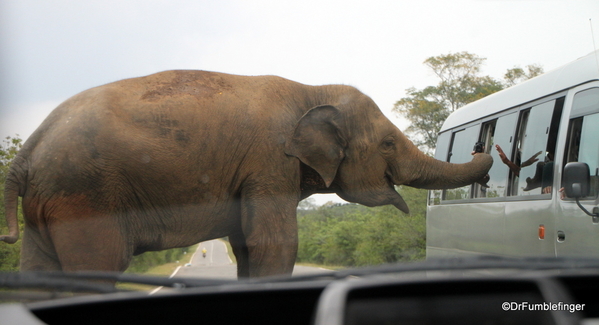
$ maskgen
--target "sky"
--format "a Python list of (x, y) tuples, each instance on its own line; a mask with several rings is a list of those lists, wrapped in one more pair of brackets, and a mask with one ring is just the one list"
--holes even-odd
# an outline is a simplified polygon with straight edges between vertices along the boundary
[(406, 95), (405, 90), (411, 87), (419, 89), (438, 83), (434, 75), (422, 62), (428, 57), (465, 51), (487, 58), (481, 73), (500, 79), (508, 68), (539, 63), (547, 72), (594, 51), (592, 29), (595, 43), (599, 44), (599, 0), (414, 0), (365, 1), (311, 0), (294, 1), (278, 0), (127, 0), (52, 0), (0, 0), (0, 138), (18, 135), (25, 140), (58, 104), (83, 90), (114, 81), (174, 69), (198, 69), (245, 75), (276, 75), (309, 85), (342, 84), (354, 86), (372, 98), (386, 115), (402, 130), (409, 124), (392, 112), (393, 104)]

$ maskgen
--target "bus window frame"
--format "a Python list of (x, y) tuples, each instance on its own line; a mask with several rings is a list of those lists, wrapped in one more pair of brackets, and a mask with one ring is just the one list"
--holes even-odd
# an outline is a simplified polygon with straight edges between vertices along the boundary
[[(570, 162), (571, 151), (573, 144), (573, 140), (572, 135), (574, 131), (573, 129), (577, 121), (580, 121), (579, 137), (578, 142), (579, 146), (582, 136), (582, 132), (584, 125), (584, 119), (589, 116), (599, 114), (599, 108), (591, 109), (586, 108), (575, 110), (575, 104), (576, 96), (580, 93), (594, 89), (599, 89), (599, 84), (595, 83), (591, 83), (590, 85), (585, 85), (584, 88), (578, 87), (571, 89), (571, 97), (569, 102), (570, 110), (568, 116), (562, 116), (562, 121), (567, 123), (566, 133), (562, 158), (562, 163), (560, 167), (560, 185), (559, 183), (560, 189), (563, 185), (563, 169), (568, 162)], [(580, 198), (580, 201), (595, 201), (599, 199), (599, 190), (595, 194)], [(573, 201), (576, 199), (563, 196), (561, 199), (565, 201)], [(593, 177), (593, 170), (591, 170), (591, 177)], [(576, 160), (578, 163), (578, 156)]]

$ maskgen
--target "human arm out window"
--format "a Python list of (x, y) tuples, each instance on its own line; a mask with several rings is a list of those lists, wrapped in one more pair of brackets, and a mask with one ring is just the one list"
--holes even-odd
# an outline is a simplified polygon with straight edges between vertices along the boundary
[(563, 98), (558, 98), (534, 106), (530, 109), (521, 111), (520, 116), (512, 160), (520, 169), (516, 172), (512, 170), (510, 177), (510, 187), (508, 191), (510, 195), (524, 196), (537, 195), (551, 192), (543, 189), (552, 187), (553, 181), (553, 169), (555, 148), (563, 104)]

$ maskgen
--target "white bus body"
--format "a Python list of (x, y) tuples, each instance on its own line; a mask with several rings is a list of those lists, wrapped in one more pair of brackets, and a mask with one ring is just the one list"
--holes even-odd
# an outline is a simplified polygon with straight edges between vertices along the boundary
[[(599, 257), (599, 218), (592, 218), (580, 209), (574, 199), (562, 198), (562, 174), (564, 166), (570, 162), (585, 162), (590, 168), (590, 194), (579, 201), (589, 211), (597, 211), (599, 183), (599, 50), (562, 67), (464, 106), (448, 117), (439, 133), (435, 159), (459, 163), (469, 161), (475, 142), (485, 142), (485, 152), (492, 154), (494, 163), (489, 173), (490, 179), (486, 187), (476, 184), (458, 189), (429, 191), (427, 213), (427, 258), (479, 254), (509, 256), (574, 256)], [(513, 164), (512, 169), (500, 159), (496, 146), (500, 146)]]

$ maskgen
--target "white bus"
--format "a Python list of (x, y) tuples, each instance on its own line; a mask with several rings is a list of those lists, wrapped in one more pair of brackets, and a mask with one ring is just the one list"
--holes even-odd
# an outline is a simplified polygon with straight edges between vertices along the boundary
[[(483, 141), (485, 151), (495, 159), (486, 186), (476, 184), (456, 189), (429, 191), (427, 214), (427, 258), (478, 254), (508, 256), (528, 256), (551, 257), (572, 256), (599, 257), (599, 217), (589, 216), (581, 207), (596, 215), (598, 210), (599, 175), (599, 50), (562, 67), (474, 102), (452, 113), (444, 123), (438, 137), (435, 158), (454, 163), (470, 162), (474, 144)], [(579, 174), (577, 179), (570, 179), (571, 175), (564, 175), (564, 170)], [(505, 154), (506, 162), (502, 161), (496, 146), (500, 147)], [(579, 200), (573, 198), (576, 190), (581, 191)]]

